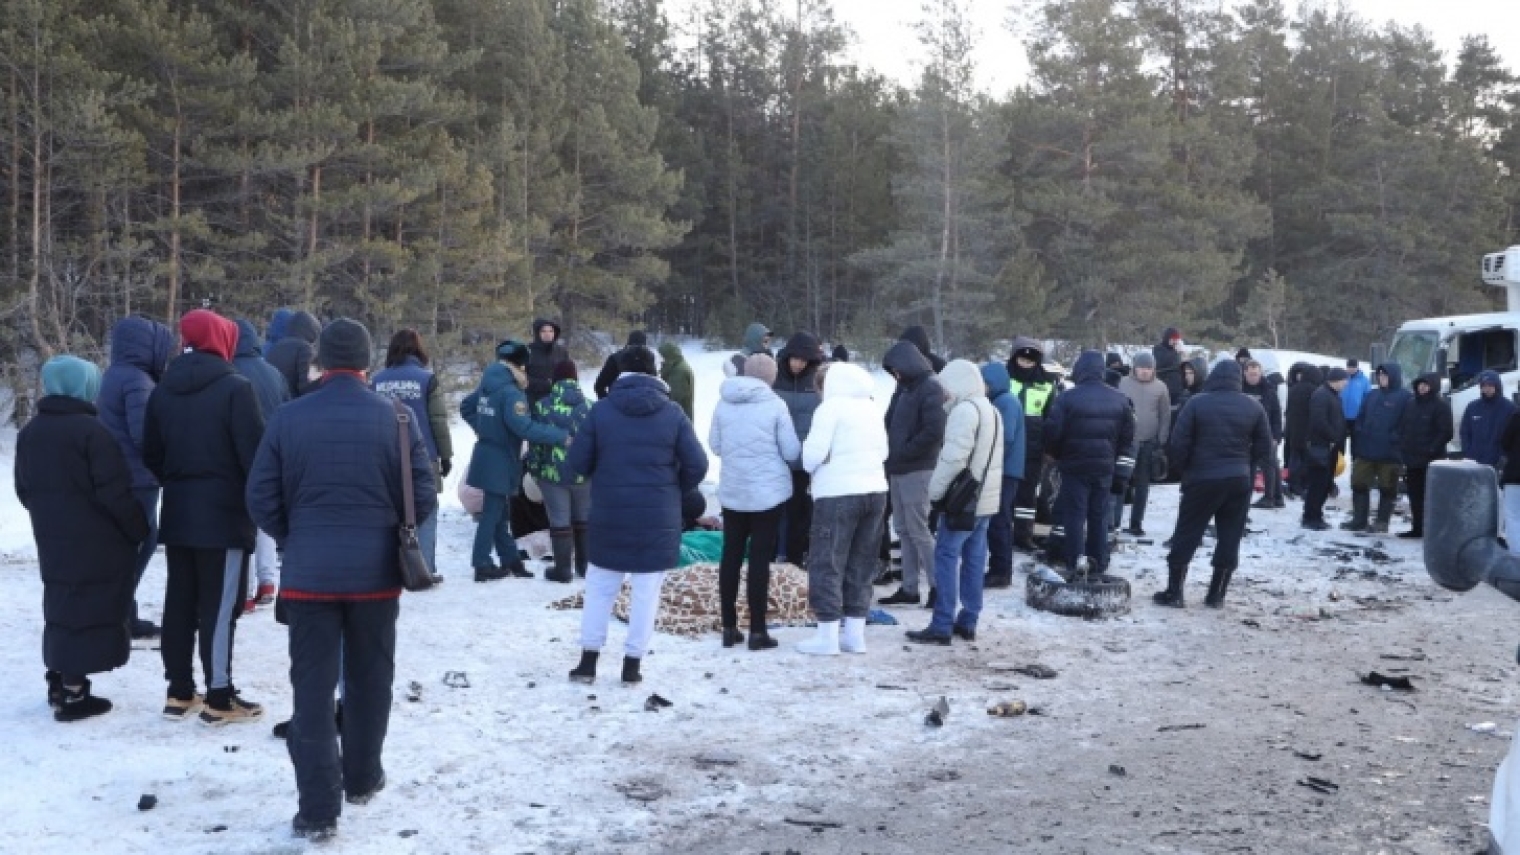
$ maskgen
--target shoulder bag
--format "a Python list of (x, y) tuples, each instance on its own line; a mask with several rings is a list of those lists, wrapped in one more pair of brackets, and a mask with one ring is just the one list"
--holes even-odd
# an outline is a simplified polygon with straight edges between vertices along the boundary
[[(973, 401), (972, 406), (976, 409), (978, 419), (967, 467), (963, 469), (951, 480), (941, 501), (943, 511), (941, 523), (952, 531), (972, 531), (976, 523), (976, 510), (982, 487), (989, 472), (992, 460), (996, 455), (997, 448), (990, 449), (980, 480), (971, 474), (970, 468), (978, 443), (981, 418), (981, 411)], [(998, 419), (998, 413), (994, 410), (994, 419)]]
[(411, 411), (403, 403), (393, 400), (396, 411), (404, 501), (404, 519), (399, 531), (399, 562), (403, 585), (406, 590), (415, 592), (429, 590), (435, 583), (433, 573), (422, 551), (417, 535), (413, 474), (411, 468)]

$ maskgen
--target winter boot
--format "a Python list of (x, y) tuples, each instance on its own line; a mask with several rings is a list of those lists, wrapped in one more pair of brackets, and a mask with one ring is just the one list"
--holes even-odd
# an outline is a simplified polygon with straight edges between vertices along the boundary
[(626, 687), (640, 683), (642, 679), (640, 668), (641, 659), (625, 655), (622, 666), (621, 681)]
[(771, 649), (775, 648), (779, 646), (779, 642), (769, 635), (767, 629), (751, 630), (747, 644), (749, 650), (756, 651)]
[(722, 646), (725, 648), (730, 648), (745, 642), (745, 635), (735, 627), (724, 627), (722, 631)]
[(292, 820), (292, 832), (294, 836), (308, 840), (315, 843), (320, 843), (331, 839), (337, 832), (337, 819), (319, 820), (311, 820), (298, 813)]
[(825, 655), (830, 656), (837, 655), (841, 652), (840, 639), (840, 621), (820, 621), (817, 625), (816, 635), (811, 639), (801, 642), (796, 645), (798, 652), (811, 655)]
[(91, 682), (86, 678), (79, 687), (64, 686), (62, 698), (59, 706), (54, 712), (54, 719), (59, 722), (73, 722), (100, 715), (110, 711), (113, 706), (109, 700), (91, 695)]
[(580, 661), (576, 668), (569, 672), (569, 678), (572, 682), (591, 683), (595, 681), (597, 664), (599, 656), (599, 651), (589, 650), (582, 650)]
[(545, 580), (563, 583), (571, 583), (575, 577), (573, 571), (573, 537), (572, 530), (567, 528), (553, 528), (550, 532), (553, 553), (554, 567), (545, 573)]
[(1388, 533), (1389, 525), (1394, 509), (1396, 497), (1392, 491), (1380, 491), (1379, 500), (1375, 521), (1369, 526), (1368, 532), (1384, 534)]
[(1222, 609), (1226, 592), (1235, 568), (1229, 567), (1216, 567), (1213, 572), (1205, 602), (1206, 607)]
[(47, 696), (49, 707), (56, 710), (62, 705), (64, 694), (64, 688), (62, 684), (62, 675), (58, 672), (49, 670), (44, 674), (47, 685)]
[(508, 571), (493, 564), (480, 566), (474, 568), (474, 580), (477, 582), (488, 582), (500, 580), (505, 578), (509, 575)]
[(861, 654), (866, 653), (865, 634), (866, 618), (844, 617), (839, 638), (838, 648), (841, 652)]
[(532, 572), (526, 569), (522, 558), (518, 557), (513, 559), (509, 564), (505, 565), (501, 568), (504, 574), (508, 575), (514, 578), (536, 578)]
[(1358, 490), (1353, 490), (1353, 514), (1352, 519), (1342, 523), (1340, 529), (1350, 531), (1366, 531), (1368, 527), (1368, 519), (1370, 507), (1370, 491)]
[(200, 723), (209, 726), (222, 726), (228, 724), (250, 722), (261, 719), (264, 711), (261, 705), (241, 698), (236, 690), (232, 688), (212, 689), (207, 692), (205, 704), (199, 715)]
[(1187, 566), (1168, 566), (1168, 584), (1166, 589), (1153, 595), (1153, 601), (1159, 605), (1177, 608), (1185, 608), (1183, 589), (1188, 570)]
[(574, 555), (574, 566), (576, 575), (585, 578), (589, 563), (588, 550), (588, 525), (584, 523), (573, 523), (572, 528)]

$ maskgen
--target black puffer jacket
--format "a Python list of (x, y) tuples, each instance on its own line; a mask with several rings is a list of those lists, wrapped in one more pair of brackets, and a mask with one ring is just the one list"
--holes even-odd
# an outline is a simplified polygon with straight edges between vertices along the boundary
[(1168, 444), (1168, 458), (1183, 474), (1183, 483), (1250, 477), (1252, 461), (1266, 461), (1270, 458), (1273, 442), (1266, 414), (1260, 404), (1242, 391), (1242, 374), (1238, 363), (1228, 359), (1217, 364), (1207, 378), (1202, 391), (1191, 398), (1178, 415)]
[(1045, 453), (1056, 460), (1063, 474), (1110, 476), (1119, 457), (1133, 458), (1135, 423), (1132, 407), (1127, 397), (1103, 383), (1103, 355), (1097, 351), (1082, 352), (1073, 368), (1072, 377), (1077, 386), (1063, 394), (1053, 404), (1044, 426)]
[(1251, 384), (1242, 380), (1241, 391), (1257, 400), (1262, 407), (1267, 417), (1269, 429), (1274, 443), (1283, 440), (1283, 414), (1281, 402), (1278, 397), (1276, 384), (1264, 375), (1258, 383)]
[(912, 342), (901, 339), (891, 347), (883, 359), (883, 369), (898, 374), (899, 380), (888, 407), (885, 418), (888, 435), (889, 452), (885, 465), (887, 475), (897, 475), (934, 470), (943, 441), (947, 417), (944, 407), (944, 393), (927, 360)]
[(1315, 391), (1324, 382), (1319, 368), (1307, 363), (1295, 363), (1289, 371), (1289, 384), (1284, 421), (1284, 444), (1291, 452), (1302, 453), (1308, 442), (1310, 402)]
[(315, 356), (315, 346), (321, 330), (320, 324), (314, 316), (304, 311), (293, 313), (287, 322), (284, 337), (269, 343), (264, 355), (265, 359), (280, 372), (289, 390), (289, 397), (293, 399), (308, 391), (314, 383), (310, 378), (310, 368)]
[(1166, 384), (1172, 401), (1177, 402), (1181, 398), (1183, 390), (1181, 372), (1182, 356), (1170, 343), (1171, 339), (1179, 335), (1177, 328), (1169, 327), (1163, 332), (1160, 342), (1152, 347), (1152, 354), (1156, 361), (1156, 378)]
[[(554, 366), (568, 358), (568, 351), (562, 339), (562, 329), (557, 322), (543, 317), (533, 320), (532, 337), (528, 346), (530, 355), (526, 371), (528, 383), (525, 392), (530, 408), (552, 391)], [(550, 342), (541, 342), (538, 333), (546, 325), (554, 330), (554, 339)]]
[(1331, 445), (1339, 448), (1346, 438), (1346, 423), (1343, 407), (1339, 393), (1327, 383), (1320, 386), (1314, 391), (1309, 404), (1309, 417), (1306, 438), (1306, 445)]
[(254, 529), (245, 503), (245, 484), (266, 425), (251, 383), (236, 372), (232, 364), (212, 353), (191, 351), (173, 361), (149, 400), (144, 429), (144, 461), (164, 487), (159, 542), (165, 545), (207, 549), (254, 548)]
[[(1399, 430), (1401, 460), (1406, 467), (1417, 468), (1428, 466), (1432, 461), (1446, 459), (1448, 444), (1454, 436), (1454, 421), (1449, 404), (1439, 396), (1440, 380), (1439, 374), (1431, 373), (1420, 377), (1413, 386), (1413, 398), (1404, 411)], [(1510, 459), (1520, 462), (1520, 455), (1511, 454)], [(1509, 441), (1506, 435), (1506, 448)]]

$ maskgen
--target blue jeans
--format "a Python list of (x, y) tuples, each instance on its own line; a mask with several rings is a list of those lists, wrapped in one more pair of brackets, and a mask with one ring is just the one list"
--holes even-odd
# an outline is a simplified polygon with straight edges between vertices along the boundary
[(511, 565), (518, 557), (517, 547), (508, 526), (507, 520), (508, 500), (507, 495), (486, 492), (472, 549), (472, 567), (477, 568), (494, 566), (491, 557), (493, 545), (503, 566)]
[[(927, 631), (936, 634), (949, 634), (953, 625), (975, 631), (982, 607), (985, 569), (987, 558), (987, 534), (991, 516), (979, 516), (971, 531), (953, 531), (943, 524), (937, 533), (934, 554), (934, 582), (937, 593), (933, 616)], [(957, 616), (956, 609), (958, 602), (961, 608)]]
[(989, 555), (987, 575), (1009, 578), (1012, 574), (1012, 568), (1014, 508), (1021, 479), (1004, 476), (1001, 485), (1001, 496), (999, 512), (990, 518), (987, 533), (987, 543)]
[(1075, 568), (1085, 549), (1091, 572), (1105, 572), (1109, 564), (1107, 523), (1109, 519), (1109, 503), (1113, 478), (1111, 473), (1102, 475), (1077, 474), (1062, 472), (1061, 488), (1057, 500), (1056, 517), (1064, 532), (1064, 557), (1069, 568)]

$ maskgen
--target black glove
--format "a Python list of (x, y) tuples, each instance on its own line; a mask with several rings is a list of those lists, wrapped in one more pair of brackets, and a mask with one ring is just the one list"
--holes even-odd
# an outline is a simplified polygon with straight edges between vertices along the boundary
[(451, 458), (444, 458), (440, 460), (440, 472), (443, 477), (448, 477), (452, 469), (452, 465)]
[(1160, 482), (1165, 481), (1169, 468), (1169, 462), (1164, 449), (1159, 446), (1152, 451), (1151, 458), (1151, 481), (1156, 482)]

